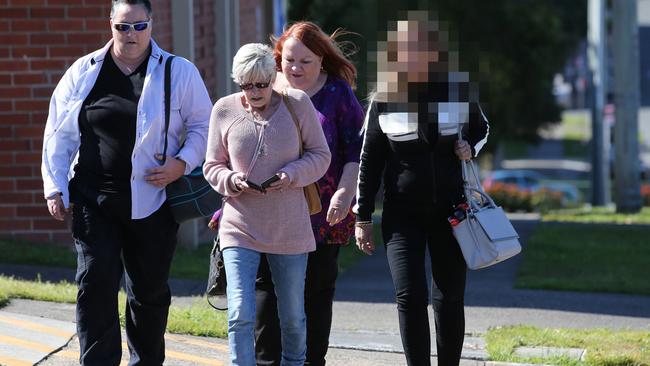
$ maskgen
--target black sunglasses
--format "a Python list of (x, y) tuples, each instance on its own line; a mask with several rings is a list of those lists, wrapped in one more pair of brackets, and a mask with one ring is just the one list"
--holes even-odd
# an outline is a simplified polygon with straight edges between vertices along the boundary
[(239, 86), (241, 90), (250, 90), (254, 88), (252, 87), (256, 87), (258, 89), (264, 89), (270, 86), (270, 82), (266, 82), (264, 83), (252, 83), (240, 84)]
[(114, 28), (118, 31), (123, 32), (127, 32), (132, 29), (136, 31), (142, 31), (146, 30), (149, 26), (151, 22), (151, 20), (147, 21), (134, 23), (133, 24), (127, 23), (113, 23)]

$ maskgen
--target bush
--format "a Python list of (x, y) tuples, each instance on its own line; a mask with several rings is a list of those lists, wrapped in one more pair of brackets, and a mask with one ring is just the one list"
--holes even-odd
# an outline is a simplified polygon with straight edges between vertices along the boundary
[(496, 203), (501, 206), (507, 211), (514, 212), (520, 211), (527, 212), (547, 212), (548, 210), (562, 208), (562, 193), (545, 189), (541, 189), (534, 192), (519, 189), (516, 185), (500, 183), (496, 183), (486, 190), (486, 193), (491, 196)]

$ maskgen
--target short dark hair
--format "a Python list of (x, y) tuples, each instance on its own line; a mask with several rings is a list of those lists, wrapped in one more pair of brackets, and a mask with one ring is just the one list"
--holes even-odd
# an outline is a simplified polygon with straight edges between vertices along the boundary
[(149, 17), (151, 17), (152, 13), (152, 8), (151, 1), (149, 0), (112, 0), (111, 10), (110, 14), (111, 20), (113, 17), (115, 12), (115, 8), (119, 5), (125, 4), (132, 5), (143, 5), (145, 8)]

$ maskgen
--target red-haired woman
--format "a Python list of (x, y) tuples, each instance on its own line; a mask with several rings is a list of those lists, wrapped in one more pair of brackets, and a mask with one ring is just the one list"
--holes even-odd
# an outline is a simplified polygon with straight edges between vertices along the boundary
[[(356, 85), (356, 68), (346, 57), (334, 39), (342, 33), (338, 30), (330, 36), (323, 32), (320, 27), (310, 22), (299, 22), (292, 25), (276, 40), (274, 54), (279, 71), (276, 88), (281, 88), (283, 78), (285, 87), (300, 89), (309, 95), (316, 109), (332, 155), (331, 162), (326, 174), (318, 181), (323, 210), (310, 218), (317, 244), (317, 250), (309, 254), (305, 290), (305, 308), (307, 320), (307, 355), (305, 365), (324, 365), (332, 319), (332, 306), (338, 269), (337, 259), (341, 245), (347, 244), (354, 231), (354, 216), (350, 210), (355, 194), (362, 140), (360, 133), (363, 123), (364, 113), (352, 90)], [(281, 343), (275, 294), (270, 272), (266, 260), (261, 260), (256, 289), (256, 356), (258, 365), (280, 365)]]

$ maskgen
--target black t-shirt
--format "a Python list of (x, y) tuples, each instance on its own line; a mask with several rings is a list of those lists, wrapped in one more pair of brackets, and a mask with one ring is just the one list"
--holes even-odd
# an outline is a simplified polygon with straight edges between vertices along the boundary
[(79, 160), (75, 168), (75, 175), (83, 184), (95, 189), (99, 192), (110, 193), (130, 193), (130, 180), (132, 168), (131, 160), (136, 134), (137, 106), (142, 91), (149, 57), (130, 75), (126, 75), (117, 67), (109, 51), (105, 58), (96, 82), (84, 102), (79, 115), (79, 121), (81, 137)]

